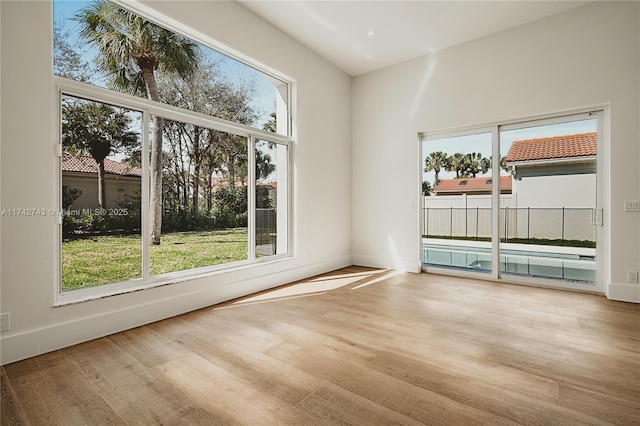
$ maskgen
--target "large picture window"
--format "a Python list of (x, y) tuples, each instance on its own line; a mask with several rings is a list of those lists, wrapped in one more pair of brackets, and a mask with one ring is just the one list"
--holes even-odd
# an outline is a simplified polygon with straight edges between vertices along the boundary
[(54, 7), (54, 71), (60, 107), (59, 192), (61, 212), (59, 302), (166, 283), (194, 275), (290, 254), (289, 187), (290, 137), (288, 105), (289, 84), (138, 15), (103, 0), (91, 2), (55, 2)]

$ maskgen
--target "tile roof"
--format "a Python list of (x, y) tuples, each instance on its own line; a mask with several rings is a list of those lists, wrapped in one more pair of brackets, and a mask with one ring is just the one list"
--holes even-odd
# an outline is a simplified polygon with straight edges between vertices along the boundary
[[(490, 193), (492, 186), (492, 179), (488, 175), (483, 177), (469, 178), (444, 179), (435, 187), (434, 191), (436, 194), (449, 193)], [(511, 192), (512, 188), (512, 176), (500, 176), (500, 188), (502, 193), (507, 192)]]
[(596, 148), (597, 144), (596, 133), (587, 133), (543, 138), (514, 141), (507, 155), (506, 160), (508, 163), (513, 162), (539, 160), (569, 158), (592, 156), (596, 155)]
[[(88, 155), (83, 155), (75, 156), (65, 152), (62, 157), (62, 171), (89, 173), (97, 174), (98, 166), (94, 159)], [(106, 173), (114, 174), (124, 176), (142, 176), (142, 169), (112, 160), (108, 159), (105, 159), (104, 164)]]

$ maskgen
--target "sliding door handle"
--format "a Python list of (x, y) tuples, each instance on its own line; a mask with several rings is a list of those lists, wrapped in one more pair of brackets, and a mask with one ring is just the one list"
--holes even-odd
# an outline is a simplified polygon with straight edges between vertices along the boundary
[(603, 209), (592, 209), (592, 224), (596, 226), (603, 226)]

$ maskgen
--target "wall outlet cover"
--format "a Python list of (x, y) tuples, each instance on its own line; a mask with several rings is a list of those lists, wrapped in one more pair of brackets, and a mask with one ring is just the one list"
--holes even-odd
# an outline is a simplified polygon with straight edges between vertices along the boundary
[(2, 313), (4, 314), (0, 314), (0, 331), (5, 331), (10, 329), (10, 314), (8, 313)]

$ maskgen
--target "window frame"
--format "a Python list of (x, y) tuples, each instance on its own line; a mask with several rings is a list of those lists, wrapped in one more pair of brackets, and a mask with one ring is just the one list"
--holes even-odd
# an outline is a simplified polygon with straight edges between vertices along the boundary
[[(55, 171), (57, 177), (55, 194), (57, 211), (62, 212), (62, 173), (61, 166), (62, 144), (62, 112), (61, 103), (63, 95), (72, 96), (141, 112), (143, 124), (148, 123), (151, 115), (157, 115), (167, 119), (174, 120), (225, 132), (247, 138), (247, 147), (249, 155), (249, 164), (255, 164), (255, 141), (259, 139), (286, 146), (288, 155), (287, 161), (288, 203), (283, 208), (287, 215), (287, 252), (270, 256), (255, 258), (255, 250), (249, 249), (247, 260), (175, 272), (154, 276), (149, 276), (149, 163), (148, 155), (142, 155), (142, 251), (141, 259), (143, 274), (141, 278), (62, 292), (62, 215), (57, 216), (55, 290), (54, 305), (58, 306), (185, 281), (197, 279), (248, 266), (273, 262), (293, 257), (292, 182), (292, 146), (295, 140), (291, 137), (269, 132), (243, 124), (233, 122), (150, 100), (53, 75), (55, 97), (57, 136), (54, 149), (56, 166)], [(249, 247), (255, 230), (255, 209), (250, 208), (255, 205), (255, 184), (248, 184), (248, 222), (247, 227)], [(142, 145), (143, 153), (148, 153), (150, 136), (148, 124), (142, 126)], [(248, 183), (255, 182), (255, 167), (249, 166)], [(287, 122), (291, 122), (291, 114), (287, 114)], [(291, 83), (287, 83), (289, 93), (291, 89)]]

